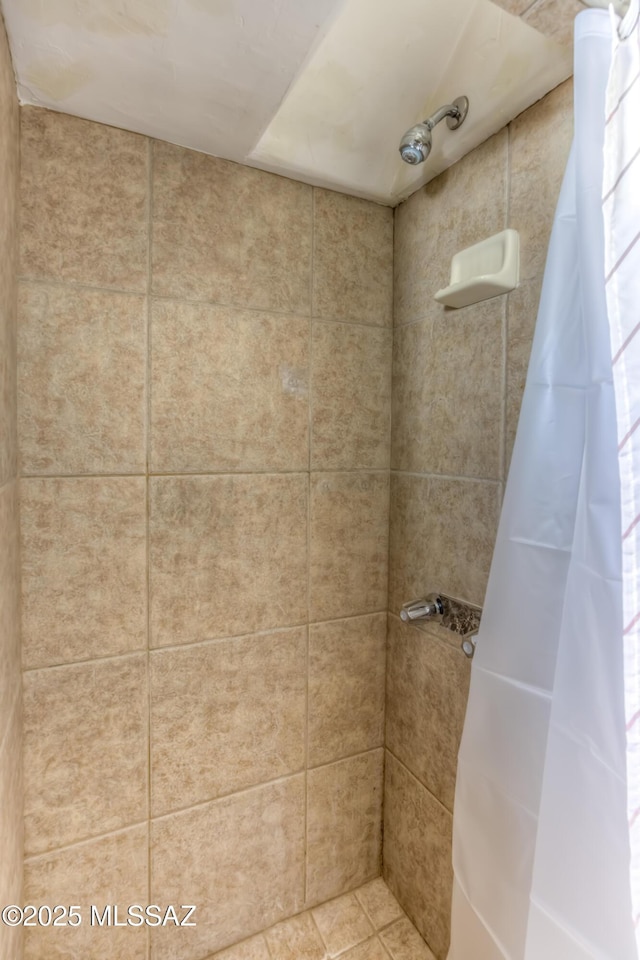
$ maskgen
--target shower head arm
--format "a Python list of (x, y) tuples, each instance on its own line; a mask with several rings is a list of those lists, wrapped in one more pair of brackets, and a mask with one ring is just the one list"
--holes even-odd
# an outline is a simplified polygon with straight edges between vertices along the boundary
[(431, 130), (445, 118), (449, 118), (447, 122), (449, 129), (455, 129), (461, 125), (465, 118), (468, 110), (468, 101), (466, 97), (459, 97), (452, 104), (444, 105), (428, 118), (424, 121), (424, 125)]

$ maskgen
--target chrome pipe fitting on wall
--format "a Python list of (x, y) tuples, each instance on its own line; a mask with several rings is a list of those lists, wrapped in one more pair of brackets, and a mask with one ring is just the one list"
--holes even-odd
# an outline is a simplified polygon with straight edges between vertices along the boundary
[(404, 604), (400, 612), (400, 617), (403, 621), (408, 622), (419, 620), (428, 619), (440, 616), (444, 613), (444, 609), (441, 598), (438, 594), (433, 593), (422, 599), (415, 600)]
[(461, 647), (467, 657), (472, 658), (475, 651), (477, 633), (479, 628), (482, 611), (480, 607), (435, 591), (423, 597), (404, 603), (400, 611), (400, 618), (407, 623), (418, 623), (422, 621), (435, 622), (461, 637)]

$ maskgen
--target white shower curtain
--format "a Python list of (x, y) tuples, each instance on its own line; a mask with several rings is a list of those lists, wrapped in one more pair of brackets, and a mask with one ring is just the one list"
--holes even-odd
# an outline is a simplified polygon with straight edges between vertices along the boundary
[[(632, 432), (640, 422), (640, 332), (618, 371), (611, 358), (640, 323), (640, 203), (626, 209), (619, 193), (621, 183), (640, 199), (640, 160), (634, 170), (631, 158), (640, 147), (640, 83), (619, 48), (634, 49), (638, 76), (638, 0), (634, 0), (622, 26), (629, 39), (618, 41), (617, 20), (604, 10), (579, 14), (575, 34), (575, 135), (553, 227), (526, 387), (473, 667), (470, 695), (459, 758), (454, 815), (454, 887), (450, 960), (637, 960), (634, 918), (640, 908), (636, 901), (634, 812), (640, 805), (640, 727), (631, 722), (640, 709), (638, 644), (640, 627), (636, 540), (640, 502), (640, 430)], [(617, 421), (621, 390), (626, 391), (628, 411)], [(635, 141), (630, 146), (619, 130), (632, 124)], [(607, 132), (606, 180), (603, 193), (605, 128)], [(617, 280), (604, 281), (618, 264)]]

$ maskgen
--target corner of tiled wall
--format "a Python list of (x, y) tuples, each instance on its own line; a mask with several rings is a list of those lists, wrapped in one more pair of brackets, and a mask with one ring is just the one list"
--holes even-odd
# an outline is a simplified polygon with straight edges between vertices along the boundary
[[(196, 930), (153, 931), (150, 957), (197, 960), (291, 914), (360, 885), (380, 873), (388, 528), (393, 216), (389, 209), (69, 116), (29, 107), (23, 109), (19, 382), (22, 485), (27, 897), (42, 901), (200, 903)], [(72, 947), (88, 958), (147, 957), (147, 939), (137, 931), (31, 930), (25, 951), (30, 960)]]
[[(18, 233), (17, 206), (19, 151), (19, 115), (12, 64), (3, 24), (0, 18), (0, 522), (0, 906), (22, 903), (23, 851), (22, 809), (23, 799), (22, 776), (22, 714), (19, 609), (19, 540), (16, 423), (16, 273)], [(19, 960), (22, 956), (22, 929), (0, 924), (0, 960)]]
[[(402, 603), (436, 589), (482, 605), (526, 373), (551, 225), (572, 135), (572, 85), (569, 80), (396, 209), (394, 260), (395, 327), (393, 367), (390, 554), (386, 718), (384, 876), (438, 959), (444, 960), (448, 949), (451, 884), (451, 830), (457, 753), (464, 719), (470, 671), (457, 639), (439, 627), (406, 627), (397, 616)], [(456, 311), (442, 307), (433, 300), (433, 293), (447, 282), (452, 254), (509, 226), (519, 230), (521, 242), (521, 283), (513, 293)]]

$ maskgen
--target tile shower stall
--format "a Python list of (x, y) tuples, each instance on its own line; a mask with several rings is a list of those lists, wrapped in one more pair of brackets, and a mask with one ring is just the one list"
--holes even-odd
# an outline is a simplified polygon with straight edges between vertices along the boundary
[[(437, 627), (407, 628), (396, 615), (402, 602), (435, 588), (482, 603), (527, 362), (552, 216), (571, 137), (571, 86), (564, 84), (395, 210), (41, 108), (18, 108), (5, 38), (0, 53), (0, 339), (0, 903), (82, 905), (85, 920), (79, 928), (36, 927), (23, 931), (26, 960), (203, 960), (221, 952), (230, 960), (345, 957), (355, 960), (446, 958), (451, 880), (450, 851), (456, 755), (465, 709), (470, 667), (455, 641)], [(521, 231), (521, 285), (512, 294), (452, 313), (432, 301), (455, 251), (509, 226)], [(197, 904), (195, 928), (91, 927), (89, 904)], [(20, 958), (23, 930), (0, 929), (0, 960)]]

